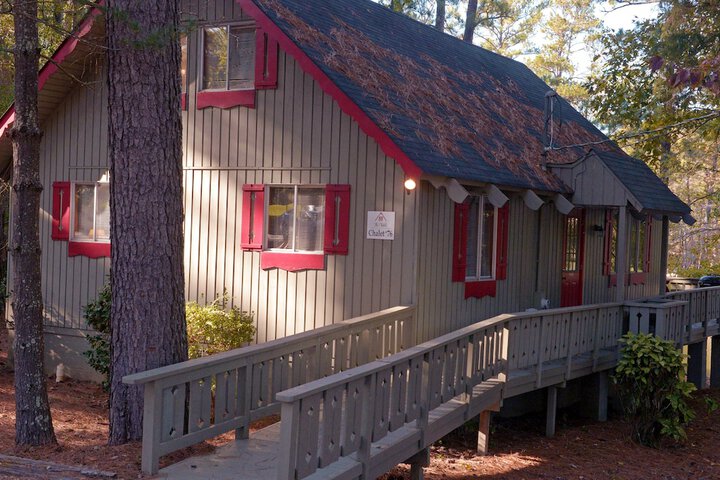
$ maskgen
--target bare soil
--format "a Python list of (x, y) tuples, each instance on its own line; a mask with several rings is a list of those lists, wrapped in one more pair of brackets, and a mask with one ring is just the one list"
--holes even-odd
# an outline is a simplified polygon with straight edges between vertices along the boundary
[[(688, 440), (686, 444), (656, 450), (640, 446), (629, 440), (630, 428), (622, 419), (615, 417), (604, 423), (588, 422), (561, 411), (555, 438), (543, 437), (544, 419), (540, 414), (510, 420), (494, 419), (490, 440), (490, 455), (481, 458), (474, 453), (475, 433), (471, 427), (466, 427), (447, 437), (432, 448), (432, 463), (426, 470), (426, 477), (433, 480), (478, 478), (515, 480), (528, 479), (576, 480), (593, 479), (636, 480), (644, 479), (681, 480), (720, 479), (720, 411), (708, 413), (704, 398), (708, 395), (720, 403), (720, 389), (700, 391), (694, 400), (698, 418), (688, 427)], [(108, 447), (107, 395), (95, 384), (70, 380), (59, 384), (49, 379), (49, 393), (55, 429), (59, 444), (51, 447), (19, 448), (14, 446), (14, 392), (11, 366), (7, 362), (7, 344), (4, 329), (0, 329), (0, 455), (9, 455), (117, 473), (117, 478), (126, 479), (142, 478), (140, 471), (140, 443)], [(232, 438), (230, 433), (211, 441), (164, 458), (162, 463), (167, 464), (189, 456), (209, 453)], [(0, 479), (23, 478), (62, 479), (75, 478), (67, 475), (57, 476), (49, 472), (45, 475), (10, 476), (0, 473)], [(385, 476), (385, 480), (409, 479), (409, 470), (401, 465)]]

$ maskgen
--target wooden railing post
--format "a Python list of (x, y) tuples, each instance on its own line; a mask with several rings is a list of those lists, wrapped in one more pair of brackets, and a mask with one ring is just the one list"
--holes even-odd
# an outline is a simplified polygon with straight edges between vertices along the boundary
[(357, 454), (357, 458), (362, 466), (362, 480), (369, 480), (369, 472), (371, 457), (371, 453), (372, 439), (374, 427), (374, 415), (376, 383), (376, 373), (366, 376), (363, 388), (362, 418), (361, 437), (359, 448)]
[(157, 387), (157, 382), (148, 382), (144, 387), (143, 439), (141, 467), (143, 472), (153, 475), (157, 473), (159, 469), (159, 449), (160, 445), (163, 413), (162, 408), (162, 389)]
[(281, 416), (282, 420), (281, 424), (280, 439), (278, 455), (278, 480), (295, 480), (295, 474), (300, 444), (299, 437), (300, 433), (299, 429), (300, 417), (300, 401), (295, 401), (290, 403), (283, 403), (281, 409)]

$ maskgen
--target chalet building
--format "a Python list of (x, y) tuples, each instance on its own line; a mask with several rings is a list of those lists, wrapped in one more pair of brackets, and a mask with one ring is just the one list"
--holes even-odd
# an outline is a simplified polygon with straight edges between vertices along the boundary
[[(669, 221), (692, 221), (689, 210), (642, 161), (630, 157), (521, 63), (464, 42), (366, 0), (186, 0), (182, 12), (193, 27), (182, 40), (182, 98), (177, 102), (183, 116), (186, 299), (208, 302), (226, 291), (233, 305), (254, 314), (259, 343), (399, 305), (417, 306), (417, 341), (426, 340), (499, 313), (607, 302), (656, 295), (664, 291)], [(94, 9), (40, 73), (42, 211), (40, 228), (48, 369), (63, 361), (72, 377), (92, 376), (81, 355), (89, 329), (82, 317), (83, 306), (95, 299), (110, 271), (107, 84), (103, 54), (104, 18)], [(12, 151), (7, 131), (15, 116), (12, 108), (0, 118), (0, 167), (10, 176)]]

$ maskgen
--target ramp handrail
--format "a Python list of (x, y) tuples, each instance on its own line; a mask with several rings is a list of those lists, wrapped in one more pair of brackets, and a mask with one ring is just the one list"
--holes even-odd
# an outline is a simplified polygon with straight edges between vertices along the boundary
[(234, 429), (239, 438), (247, 437), (250, 422), (280, 412), (280, 406), (274, 396), (280, 391), (397, 353), (412, 346), (415, 336), (415, 306), (399, 306), (269, 342), (238, 349), (126, 376), (122, 379), (125, 384), (144, 385), (144, 405), (142, 471), (154, 475), (158, 470), (160, 456), (202, 441)]
[(709, 287), (707, 288), (700, 288), (671, 292), (664, 295), (663, 298), (671, 300), (686, 301), (688, 305), (685, 316), (686, 332), (687, 337), (683, 339), (685, 343), (695, 343), (703, 340), (708, 336), (712, 336), (720, 334), (720, 329), (718, 323), (718, 319), (720, 319), (720, 287)]
[(567, 366), (574, 356), (589, 355), (591, 360), (597, 356), (600, 349), (617, 349), (623, 321), (623, 303), (614, 303), (501, 315), (461, 329), (386, 358), (278, 393), (276, 397), (282, 405), (278, 480), (297, 480), (312, 476), (319, 478), (374, 478), (396, 464), (406, 460), (437, 439), (432, 432), (448, 431), (460, 426), (467, 418), (467, 414), (452, 417), (457, 424), (433, 427), (430, 420), (436, 412), (469, 407), (473, 404), (475, 387), (494, 382), (503, 382), (512, 369), (536, 369), (539, 377), (541, 363), (558, 359), (567, 359)]

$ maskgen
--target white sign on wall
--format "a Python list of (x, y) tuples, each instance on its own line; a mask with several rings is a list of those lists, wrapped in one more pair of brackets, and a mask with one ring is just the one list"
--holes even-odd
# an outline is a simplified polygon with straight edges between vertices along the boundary
[(368, 211), (367, 230), (367, 239), (394, 240), (395, 226), (395, 212), (377, 211)]

